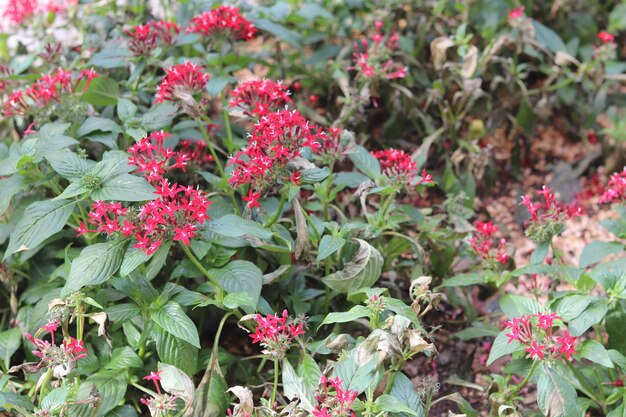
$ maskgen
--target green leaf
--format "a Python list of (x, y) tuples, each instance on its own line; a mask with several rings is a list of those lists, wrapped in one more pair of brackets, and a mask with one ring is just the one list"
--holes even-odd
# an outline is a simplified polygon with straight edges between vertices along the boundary
[(192, 417), (224, 417), (229, 404), (228, 398), (224, 393), (228, 390), (228, 386), (220, 368), (217, 358), (217, 352), (212, 352), (211, 356), (209, 360), (209, 364), (196, 391), (193, 406), (193, 412)]
[(46, 395), (41, 402), (40, 408), (47, 411), (51, 414), (56, 411), (64, 405), (69, 392), (69, 387), (63, 387), (61, 388), (57, 388), (53, 390)]
[(312, 168), (301, 170), (301, 179), (303, 183), (307, 183), (311, 184), (314, 183), (318, 183), (324, 180), (330, 175), (330, 170), (326, 167), (321, 168), (316, 167)]
[(508, 344), (508, 339), (505, 335), (510, 332), (507, 328), (499, 333), (493, 343), (487, 362), (487, 366), (490, 366), (493, 362), (502, 357), (510, 354), (518, 350), (520, 346), (520, 342), (515, 340)]
[(551, 51), (555, 53), (558, 52), (566, 52), (567, 49), (562, 39), (556, 32), (542, 24), (533, 18), (531, 21), (534, 27), (535, 31), (535, 37), (537, 42)]
[(626, 312), (620, 308), (616, 308), (607, 313), (605, 320), (606, 330), (608, 334), (608, 348), (617, 350), (624, 355), (626, 355), (626, 326), (623, 324), (626, 323)]
[(122, 131), (120, 126), (112, 120), (100, 117), (89, 117), (80, 127), (77, 132), (77, 137), (82, 137), (87, 135), (93, 132), (98, 131), (119, 133)]
[(125, 122), (131, 120), (135, 115), (137, 111), (137, 107), (132, 101), (125, 99), (119, 99), (117, 105), (117, 110), (118, 116), (121, 120)]
[(368, 387), (376, 382), (375, 377), (374, 378), (377, 368), (377, 358), (376, 356), (364, 364), (357, 363), (358, 352), (354, 349), (351, 354), (342, 360), (338, 361), (333, 372), (333, 377), (338, 377), (343, 380), (343, 389), (347, 390), (356, 391), (360, 394), (365, 391)]
[(101, 188), (91, 193), (92, 200), (117, 201), (144, 201), (153, 200), (157, 197), (154, 187), (147, 182), (145, 178), (129, 174), (122, 174), (114, 178), (109, 179), (103, 184)]
[(503, 312), (510, 318), (515, 318), (520, 317), (523, 315), (530, 315), (542, 311), (542, 308), (536, 300), (523, 296), (507, 294), (500, 299), (500, 306)]
[(250, 18), (251, 22), (259, 29), (268, 32), (273, 35), (277, 38), (282, 40), (290, 44), (298, 49), (301, 49), (302, 36), (297, 32), (290, 30), (283, 26), (266, 19)]
[(147, 255), (142, 249), (129, 246), (126, 250), (123, 261), (120, 267), (120, 276), (124, 277), (129, 275), (133, 271), (141, 265), (147, 262), (151, 257), (151, 255)]
[(500, 332), (499, 327), (493, 325), (487, 324), (477, 321), (472, 324), (472, 326), (458, 332), (452, 334), (452, 336), (456, 337), (464, 341), (485, 337), (496, 337)]
[(221, 269), (211, 269), (210, 271), (225, 291), (230, 294), (243, 292), (248, 294), (251, 299), (257, 304), (260, 296), (263, 283), (263, 275), (261, 270), (255, 265), (250, 262), (241, 260), (236, 260), (231, 262)]
[(21, 344), (21, 338), (22, 334), (19, 328), (15, 327), (15, 328), (10, 329), (0, 332), (0, 359), (3, 361), (5, 369), (8, 369), (10, 364), (10, 360), (12, 356), (17, 350)]
[(105, 365), (105, 369), (118, 370), (123, 370), (129, 368), (139, 368), (143, 367), (143, 362), (139, 356), (128, 346), (121, 348), (117, 348), (113, 350), (111, 359), (107, 365)]
[(199, 349), (200, 347), (200, 342), (197, 329), (192, 320), (186, 315), (178, 304), (171, 301), (158, 309), (152, 312), (151, 316), (152, 320), (169, 333)]
[(266, 229), (261, 225), (255, 221), (247, 220), (233, 214), (229, 214), (218, 219), (213, 220), (208, 223), (207, 228), (210, 231), (223, 236), (230, 237), (239, 237), (249, 235), (257, 237), (261, 239), (267, 240), (272, 238), (272, 232)]
[(47, 161), (56, 172), (65, 178), (74, 181), (78, 180), (85, 176), (94, 166), (96, 162), (78, 156), (77, 154), (68, 150), (59, 151), (46, 155)]
[(569, 322), (568, 328), (572, 336), (579, 336), (586, 332), (590, 327), (600, 322), (605, 316), (608, 310), (607, 304), (601, 300), (587, 307), (585, 311)]
[(585, 268), (595, 263), (600, 261), (609, 255), (624, 252), (624, 245), (617, 242), (613, 242), (591, 241), (583, 250), (579, 262), (579, 268)]
[(300, 400), (300, 406), (310, 412), (313, 410), (315, 402), (313, 392), (308, 388), (303, 379), (304, 378), (299, 377), (294, 369), (287, 359), (283, 359), (283, 372), (282, 376), (283, 380), (283, 387), (284, 395), (291, 400), (297, 399)]
[(614, 6), (609, 15), (609, 24), (607, 30), (613, 33), (626, 29), (626, 3), (623, 2)]
[(565, 417), (582, 416), (582, 411), (579, 405), (575, 388), (552, 369), (544, 364), (541, 368), (541, 372), (537, 384), (537, 399), (540, 409), (546, 417)]
[(110, 78), (101, 76), (92, 80), (87, 90), (81, 95), (81, 100), (95, 106), (104, 106), (115, 105), (117, 102), (120, 94), (117, 82)]
[(348, 311), (344, 312), (332, 312), (327, 315), (324, 320), (320, 325), (320, 326), (328, 324), (339, 323), (344, 323), (353, 321), (370, 315), (370, 311), (367, 307), (360, 305), (356, 305)]
[(153, 337), (156, 342), (156, 349), (160, 361), (166, 363), (173, 365), (192, 376), (196, 371), (198, 359), (198, 349), (186, 342), (170, 334), (157, 324), (153, 329)]
[(85, 286), (92, 285), (97, 285), (106, 282), (119, 268), (122, 262), (128, 240), (122, 239), (120, 240), (115, 240), (104, 243), (98, 243), (87, 247), (82, 250), (79, 256), (72, 261), (68, 278), (66, 283), (60, 295), (64, 297), (75, 291), (79, 290)]
[(387, 412), (397, 414), (395, 413), (409, 414), (415, 416), (419, 416), (423, 415), (416, 410), (418, 409), (413, 409), (404, 403), (399, 399), (392, 395), (387, 394), (383, 394), (376, 399), (375, 403), (381, 411), (385, 411)]
[(303, 380), (309, 391), (313, 392), (319, 384), (320, 378), (322, 374), (318, 365), (314, 358), (307, 353), (304, 353), (302, 360), (299, 365), (297, 371), (298, 376)]
[(76, 202), (65, 200), (46, 200), (31, 204), (25, 211), (22, 217), (11, 234), (9, 242), (4, 258), (16, 252), (32, 249), (54, 234), (62, 230), (73, 211)]
[(597, 297), (588, 296), (576, 294), (571, 294), (560, 299), (556, 305), (556, 310), (564, 321), (569, 321), (577, 317), (586, 309), (588, 305), (597, 300)]
[[(117, 68), (126, 66), (128, 61), (132, 58), (132, 52), (122, 43), (120, 37), (107, 43), (102, 50), (93, 55), (93, 57), (88, 61), (87, 66), (95, 66), (103, 68)], [(100, 77), (92, 80), (92, 83), (98, 80)]]
[(240, 292), (236, 293), (231, 293), (225, 296), (222, 304), (226, 307), (230, 309), (234, 309), (245, 306), (250, 307), (254, 309), (257, 305), (257, 301), (253, 300), (247, 292)]
[(184, 400), (186, 404), (190, 405), (193, 401), (195, 392), (195, 388), (194, 384), (188, 375), (173, 365), (159, 362), (158, 369), (161, 374), (161, 378), (160, 382), (162, 387), (166, 392)]
[(577, 347), (578, 354), (583, 358), (587, 359), (591, 361), (599, 364), (608, 368), (613, 368), (613, 363), (610, 358), (609, 354), (602, 344), (595, 340), (586, 340)]
[(216, 76), (210, 78), (206, 85), (205, 89), (209, 93), (211, 97), (217, 97), (220, 92), (228, 85), (233, 83), (237, 80), (236, 77), (230, 76)]
[(548, 254), (549, 249), (550, 247), (549, 242), (540, 242), (536, 247), (532, 253), (530, 259), (530, 263), (533, 264), (539, 264), (545, 259)]
[(17, 174), (7, 178), (0, 179), (0, 216), (2, 216), (5, 212), (9, 206), (12, 198), (16, 194), (22, 189), (23, 183), (23, 176)]
[(337, 292), (348, 293), (364, 287), (371, 287), (378, 279), (382, 270), (384, 260), (378, 250), (365, 241), (360, 239), (353, 239), (359, 246), (351, 261), (344, 265), (343, 269), (327, 276), (321, 279), (326, 285)]
[[(101, 401), (100, 406), (97, 411), (96, 417), (102, 417), (119, 404), (123, 399), (125, 395), (128, 383), (128, 376), (126, 372), (122, 372), (118, 370), (103, 370), (85, 379), (87, 383), (93, 383), (94, 388), (98, 391)], [(80, 384), (84, 385), (88, 387), (91, 384)], [(90, 392), (91, 388), (87, 391)]]
[[(415, 388), (411, 380), (403, 373), (399, 371), (395, 375), (392, 388), (390, 392), (391, 395), (400, 401), (406, 406), (418, 413), (419, 416), (424, 416), (424, 412), (420, 395)], [(405, 417), (406, 413), (401, 413), (399, 417)]]
[(453, 287), (467, 286), (485, 283), (485, 275), (481, 273), (470, 273), (466, 274), (462, 274), (446, 279), (440, 284), (438, 288)]
[(379, 161), (369, 152), (365, 148), (361, 146), (357, 146), (355, 151), (349, 155), (351, 160), (357, 169), (366, 175), (373, 180), (377, 179), (381, 174), (381, 169)]
[(141, 126), (146, 130), (151, 131), (157, 130), (169, 126), (176, 115), (177, 111), (177, 107), (175, 105), (168, 103), (162, 103), (157, 105), (141, 116), (140, 121)]
[(326, 235), (322, 237), (319, 246), (318, 253), (316, 259), (317, 264), (342, 248), (346, 242), (344, 238), (337, 236)]

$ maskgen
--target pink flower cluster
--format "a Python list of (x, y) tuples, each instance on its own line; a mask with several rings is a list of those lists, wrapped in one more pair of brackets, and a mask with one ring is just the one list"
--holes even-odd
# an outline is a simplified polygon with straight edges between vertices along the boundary
[(252, 338), (253, 343), (260, 343), (264, 350), (263, 352), (273, 357), (279, 358), (283, 358), (293, 339), (305, 333), (304, 327), (304, 323), (298, 323), (289, 319), (287, 310), (284, 310), (281, 316), (277, 314), (272, 315), (268, 315), (264, 317), (260, 314), (255, 315), (255, 319), (257, 326), (252, 334), (248, 335)]
[[(164, 139), (172, 135), (161, 130), (151, 134), (127, 149), (132, 155), (129, 159), (129, 164), (137, 166), (138, 168), (137, 172), (142, 173), (151, 182), (155, 181), (160, 182), (167, 171), (174, 169), (179, 168), (185, 171), (187, 163), (191, 158), (187, 152), (181, 151), (174, 152), (171, 148), (165, 148), (163, 145)], [(175, 163), (167, 165), (173, 159)]]
[(390, 182), (396, 187), (400, 189), (415, 187), (421, 184), (428, 184), (432, 183), (432, 176), (428, 174), (424, 168), (421, 173), (421, 178), (417, 180), (418, 173), (417, 164), (411, 159), (411, 155), (402, 150), (392, 148), (384, 150), (372, 152), (373, 156), (377, 158), (385, 175), (389, 178)]
[[(51, 336), (51, 342), (49, 342), (25, 332), (25, 337), (37, 348), (33, 352), (34, 355), (41, 359), (38, 368), (45, 367), (57, 367), (59, 366), (65, 370), (71, 370), (76, 361), (87, 356), (87, 351), (83, 342), (72, 337), (63, 340), (61, 346), (57, 346), (55, 342), (55, 333), (59, 327), (59, 322), (50, 322), (41, 327), (37, 334), (41, 332), (48, 332)], [(61, 372), (58, 376), (64, 376), (66, 372)]]
[(597, 37), (601, 42), (603, 44), (613, 43), (615, 38), (614, 35), (606, 31), (602, 31), (597, 34)]
[(289, 181), (299, 184), (300, 176), (298, 172), (289, 173), (287, 166), (288, 162), (299, 155), (301, 147), (310, 147), (313, 153), (317, 152), (326, 139), (326, 135), (316, 126), (310, 123), (296, 110), (283, 110), (266, 114), (253, 126), (253, 130), (247, 146), (230, 158), (228, 165), (236, 165), (229, 182), (234, 186), (249, 184), (257, 191), (276, 183), (279, 179)]
[(171, 395), (162, 393), (160, 387), (159, 382), (161, 379), (160, 375), (162, 371), (155, 372), (151, 372), (142, 379), (149, 380), (153, 382), (157, 391), (157, 395), (150, 398), (141, 398), (139, 402), (148, 407), (151, 416), (164, 416), (169, 415), (169, 413), (176, 410), (176, 402), (178, 398), (176, 395)]
[(211, 218), (206, 214), (210, 203), (202, 191), (189, 186), (170, 185), (166, 179), (162, 179), (156, 192), (161, 198), (150, 201), (139, 207), (122, 208), (121, 203), (106, 203), (102, 201), (95, 202), (92, 209), (89, 213), (89, 223), (97, 228), (90, 231), (82, 221), (76, 230), (79, 236), (85, 233), (103, 233), (110, 235), (127, 237), (134, 236), (138, 242), (133, 246), (150, 255), (157, 251), (163, 242), (171, 239), (189, 245), (196, 232), (198, 224), (202, 224)]
[(155, 47), (162, 45), (172, 45), (174, 36), (180, 32), (179, 28), (174, 22), (159, 21), (152, 21), (146, 24), (138, 25), (125, 30), (126, 35), (129, 37), (129, 48), (134, 56), (148, 56)]
[(360, 74), (367, 78), (376, 77), (389, 79), (402, 78), (406, 77), (407, 71), (405, 67), (393, 62), (392, 57), (392, 53), (397, 49), (399, 37), (397, 32), (393, 33), (387, 40), (382, 33), (382, 21), (375, 21), (376, 33), (371, 37), (372, 47), (370, 47), (370, 42), (365, 38), (361, 38), (361, 47), (356, 41), (354, 44), (354, 68), (358, 69)]
[(615, 42), (615, 36), (607, 31), (602, 31), (597, 34), (600, 44), (594, 46), (594, 57), (601, 61), (605, 61), (610, 60), (615, 58), (617, 46)]
[(166, 101), (178, 102), (185, 96), (193, 94), (203, 90), (209, 79), (209, 75), (202, 72), (204, 68), (188, 61), (183, 64), (176, 65), (168, 68), (157, 90), (155, 103), (157, 104)]
[(574, 348), (574, 344), (576, 337), (570, 337), (569, 332), (565, 330), (563, 336), (553, 336), (553, 327), (556, 320), (562, 320), (556, 313), (544, 314), (540, 312), (535, 314), (525, 315), (519, 318), (515, 318), (507, 322), (505, 326), (511, 330), (506, 335), (509, 344), (513, 341), (517, 341), (526, 346), (526, 351), (531, 359), (554, 360), (562, 356), (568, 360), (572, 359), (572, 354), (578, 353)]
[(205, 142), (201, 140), (189, 139), (184, 139), (179, 142), (178, 146), (181, 148), (181, 152), (185, 154), (189, 162), (195, 164), (195, 166), (201, 167), (206, 165), (214, 160), (213, 156), (211, 155)]
[(578, 206), (575, 202), (569, 205), (557, 201), (552, 189), (544, 185), (537, 193), (543, 197), (543, 201), (537, 202), (533, 202), (529, 195), (524, 195), (520, 204), (526, 207), (531, 216), (530, 220), (526, 223), (526, 234), (532, 239), (538, 242), (548, 241), (554, 236), (558, 235), (563, 232), (565, 220), (573, 218), (582, 214), (582, 207)]
[(7, 99), (4, 104), (4, 116), (21, 116), (28, 115), (34, 109), (39, 109), (44, 108), (53, 103), (58, 103), (64, 94), (75, 94), (76, 88), (81, 80), (85, 80), (84, 91), (89, 87), (91, 80), (100, 76), (93, 70), (82, 70), (75, 78), (72, 72), (64, 69), (60, 69), (50, 74), (44, 75), (33, 83), (30, 87), (20, 90), (15, 90), (9, 94)]
[(263, 80), (252, 80), (242, 83), (233, 90), (229, 106), (230, 108), (237, 107), (241, 108), (246, 115), (250, 117), (259, 118), (271, 112), (278, 110), (282, 107), (291, 102), (290, 93), (287, 87), (280, 82), (276, 82), (265, 79)]
[(192, 33), (197, 33), (207, 37), (222, 37), (231, 40), (242, 40), (247, 41), (253, 39), (257, 31), (253, 24), (241, 15), (238, 8), (230, 6), (220, 6), (193, 18), (190, 22), (189, 26), (186, 31)]
[(601, 195), (600, 200), (601, 203), (607, 203), (615, 201), (626, 201), (626, 167), (624, 167), (623, 171), (616, 173), (612, 174), (607, 185), (606, 191)]
[(6, 19), (12, 24), (19, 25), (23, 23), (28, 19), (37, 14), (50, 12), (55, 13), (64, 12), (70, 7), (78, 4), (78, 0), (9, 0), (5, 3), (5, 7), (2, 13), (2, 17)]
[(354, 417), (355, 415), (351, 408), (358, 395), (357, 391), (346, 390), (342, 389), (343, 381), (337, 377), (333, 378), (328, 378), (321, 376), (319, 384), (323, 390), (316, 393), (315, 397), (319, 403), (312, 412), (313, 417)]
[(490, 221), (486, 222), (477, 221), (474, 225), (477, 233), (470, 238), (470, 243), (474, 251), (479, 257), (492, 263), (498, 262), (502, 264), (505, 264), (509, 258), (507, 251), (506, 242), (504, 238), (499, 239), (494, 239), (499, 228)]

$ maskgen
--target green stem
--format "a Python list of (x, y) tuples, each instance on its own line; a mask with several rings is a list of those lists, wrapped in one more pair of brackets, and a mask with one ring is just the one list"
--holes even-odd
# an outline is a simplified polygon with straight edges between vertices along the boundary
[(382, 219), (384, 220), (393, 200), (394, 201), (396, 194), (395, 192), (392, 192), (389, 196), (384, 202), (382, 207), (381, 218)]
[(216, 292), (216, 300), (223, 300), (223, 290), (221, 286), (214, 276), (205, 268), (193, 254), (188, 246), (181, 242), (180, 246), (183, 250), (188, 258), (213, 285), (214, 289)]
[(396, 374), (396, 371), (391, 371), (391, 372), (388, 377), (387, 383), (384, 392), (385, 394), (389, 394), (389, 393), (391, 390), (392, 389)]
[(283, 191), (281, 194), (281, 198), (277, 209), (273, 216), (264, 224), (264, 227), (268, 228), (274, 224), (277, 221), (281, 214), (285, 203), (287, 198), (287, 191)]
[(234, 144), (232, 131), (230, 119), (225, 99), (223, 99), (223, 113), (224, 125), (226, 132), (227, 138), (226, 146), (229, 152), (233, 152), (235, 148)]
[(590, 398), (599, 403), (601, 402), (597, 398), (594, 394), (594, 390), (588, 383), (585, 377), (579, 370), (579, 369), (572, 365), (571, 361), (567, 361), (568, 366), (576, 376), (582, 386), (581, 391)]
[(201, 133), (210, 152), (213, 157), (218, 171), (222, 178), (226, 177), (225, 176), (225, 172), (221, 163), (213, 147), (209, 137), (208, 133), (204, 124), (200, 118), (196, 118), (196, 122)]
[(213, 346), (213, 354), (216, 355), (218, 350), (219, 342), (223, 328), (228, 317), (229, 317), (235, 313), (231, 311), (225, 314), (219, 324), (217, 331), (215, 335), (215, 338)]
[(320, 236), (316, 228), (309, 215), (303, 207), (301, 210), (303, 215), (309, 224), (310, 224), (314, 234), (316, 238), (316, 241), (319, 242), (320, 240)]
[(279, 363), (277, 359), (274, 359), (274, 379), (273, 388), (270, 405), (272, 406), (275, 404), (277, 392), (278, 384), (279, 367)]
[(40, 388), (38, 401), (40, 406), (44, 397), (45, 391), (45, 389), (52, 377), (52, 368), (48, 368), (48, 369), (45, 375)]
[(142, 333), (138, 342), (139, 348), (137, 353), (139, 357), (143, 359), (145, 354), (147, 341), (150, 334), (151, 329), (152, 325), (152, 320), (148, 319), (145, 319), (145, 325)]
[(553, 244), (551, 240), (550, 242), (550, 247), (554, 256), (558, 263), (561, 269), (564, 273), (568, 279), (571, 284), (575, 283), (575, 281), (571, 275), (566, 267), (560, 254), (556, 249)]
[(526, 376), (519, 384), (514, 387), (510, 393), (514, 395), (518, 392), (528, 383), (536, 368), (540, 361), (536, 360), (534, 360), (530, 370)]

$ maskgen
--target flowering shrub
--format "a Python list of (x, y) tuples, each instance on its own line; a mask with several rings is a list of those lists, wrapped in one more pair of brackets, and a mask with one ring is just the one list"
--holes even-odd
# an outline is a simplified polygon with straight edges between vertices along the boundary
[(582, 416), (623, 416), (625, 411), (626, 225), (626, 141), (623, 103), (625, 6), (614, 2), (403, 2), (269, 1), (265, 2), (6, 0), (0, 4), (0, 297), (0, 415), (41, 416), (263, 417)]

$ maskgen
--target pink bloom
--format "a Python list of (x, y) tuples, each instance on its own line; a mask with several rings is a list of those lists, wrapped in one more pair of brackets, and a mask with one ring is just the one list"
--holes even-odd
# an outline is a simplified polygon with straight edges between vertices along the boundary
[(192, 18), (186, 31), (192, 33), (197, 33), (207, 37), (223, 38), (227, 39), (247, 41), (253, 39), (257, 31), (253, 24), (241, 15), (238, 8), (230, 6), (220, 6), (193, 18)]
[(515, 8), (509, 11), (509, 15), (508, 16), (510, 20), (514, 20), (522, 18), (524, 15), (525, 6), (521, 6), (517, 8)]
[(142, 379), (147, 380), (149, 380), (153, 382), (155, 386), (158, 393), (159, 394), (161, 394), (160, 388), (158, 382), (158, 381), (162, 380), (160, 375), (162, 371), (161, 372), (160, 370), (156, 372), (152, 371)]
[(533, 341), (530, 346), (526, 348), (526, 352), (528, 352), (531, 359), (535, 357), (539, 357), (540, 359), (545, 360), (544, 354), (543, 351), (546, 347), (545, 345), (539, 345), (537, 342)]
[(179, 100), (182, 94), (192, 94), (203, 90), (209, 78), (208, 74), (203, 73), (203, 68), (186, 60), (185, 64), (176, 65), (168, 68), (157, 90), (155, 103), (160, 103), (164, 101), (170, 101), (175, 102)]
[(603, 44), (612, 43), (614, 42), (614, 35), (606, 31), (602, 31), (597, 34), (597, 37)]
[(229, 107), (238, 107), (243, 109), (244, 113), (250, 117), (261, 117), (270, 112), (278, 110), (287, 104), (292, 102), (288, 88), (280, 82), (276, 82), (269, 80), (251, 80), (240, 84), (231, 94), (231, 98)]

